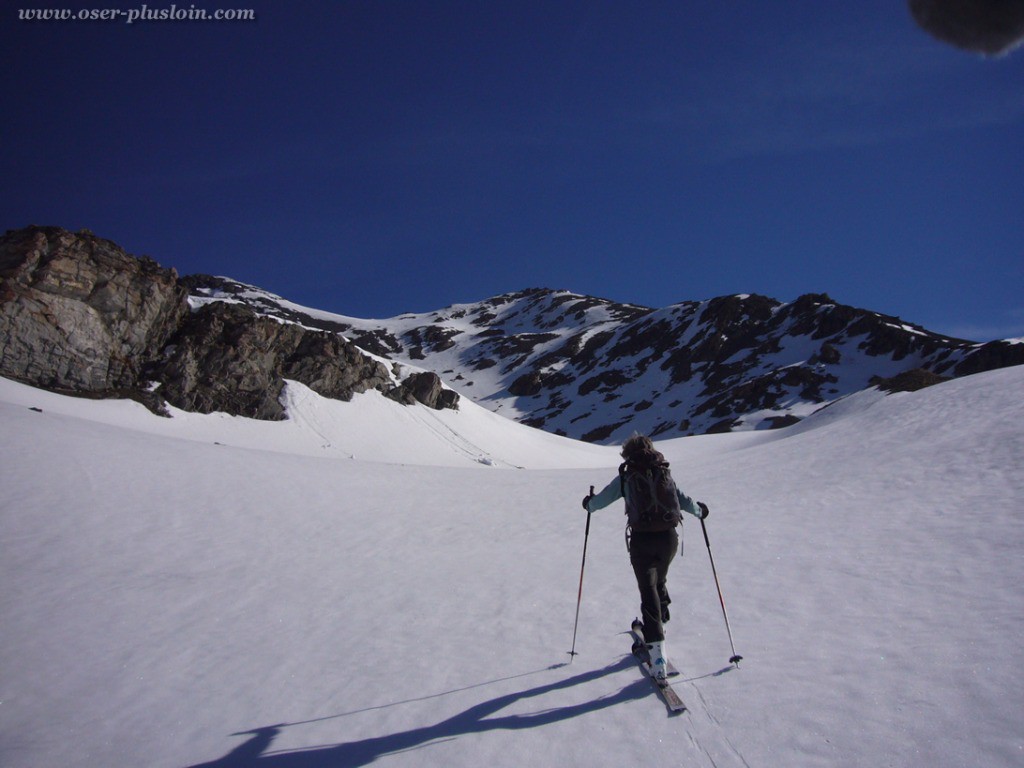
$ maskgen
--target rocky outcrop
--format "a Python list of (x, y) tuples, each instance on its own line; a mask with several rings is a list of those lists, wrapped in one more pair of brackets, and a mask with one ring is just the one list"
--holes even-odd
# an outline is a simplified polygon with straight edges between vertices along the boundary
[(390, 389), (386, 393), (389, 397), (406, 404), (412, 404), (418, 402), (436, 410), (447, 409), (457, 409), (459, 395), (455, 391), (445, 388), (439, 376), (432, 372), (418, 372), (410, 375), (397, 387)]
[(183, 410), (205, 413), (218, 411), (260, 419), (279, 420), (286, 416), (280, 397), (286, 379), (299, 381), (325, 397), (348, 401), (355, 394), (375, 388), (384, 391), (391, 389), (392, 381), (384, 365), (370, 358), (340, 336), (260, 316), (244, 305), (217, 302), (203, 307), (189, 316), (167, 350), (166, 358), (152, 372), (151, 378), (162, 382), (156, 393)]
[(951, 371), (954, 376), (964, 376), (1005, 367), (1024, 364), (1024, 342), (1016, 342), (1000, 340), (986, 343), (973, 349), (959, 362), (954, 365), (950, 363), (943, 366), (940, 372)]
[(286, 380), (298, 381), (326, 398), (348, 401), (357, 394), (374, 389), (404, 405), (418, 402), (435, 409), (458, 407), (458, 393), (444, 389), (440, 380), (434, 373), (413, 373), (396, 387), (384, 364), (370, 357), (341, 336), (260, 315), (245, 305), (214, 301), (193, 313), (170, 343), (164, 361), (153, 369), (151, 378), (163, 382), (156, 393), (183, 410), (205, 413), (217, 411), (267, 420), (280, 420), (287, 416), (280, 397)]
[(913, 369), (889, 378), (875, 377), (871, 379), (871, 384), (888, 393), (907, 392), (914, 392), (949, 380), (930, 371), (922, 369)]
[(0, 240), (0, 375), (41, 387), (92, 394), (142, 388), (141, 374), (187, 313), (187, 291), (179, 285), (176, 271), (161, 267), (149, 258), (135, 258), (113, 243), (85, 231), (73, 233), (55, 227), (34, 227), (6, 233)]
[[(310, 328), (302, 316), (268, 317), (258, 311), (259, 303), (237, 284), (215, 278), (179, 278), (173, 269), (164, 269), (150, 259), (131, 256), (115, 244), (84, 231), (75, 233), (52, 227), (35, 227), (7, 233), (0, 242), (0, 375), (30, 384), (79, 395), (134, 397), (159, 413), (164, 400), (184, 410), (207, 413), (216, 411), (262, 419), (282, 419), (286, 415), (280, 398), (286, 379), (300, 382), (327, 398), (347, 400), (372, 388), (401, 403), (422, 403), (432, 408), (457, 408), (459, 395), (443, 386), (435, 373), (415, 373), (397, 385), (387, 367), (338, 334), (342, 326), (324, 321)], [(214, 284), (226, 300), (209, 302), (190, 312), (189, 291)]]

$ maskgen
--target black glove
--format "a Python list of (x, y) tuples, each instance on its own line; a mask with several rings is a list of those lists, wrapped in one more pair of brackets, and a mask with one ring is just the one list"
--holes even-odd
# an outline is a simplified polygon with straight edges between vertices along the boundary
[(593, 494), (589, 494), (583, 498), (582, 503), (582, 507), (589, 512), (589, 508), (588, 504), (593, 497)]
[(705, 519), (710, 515), (710, 511), (707, 505), (703, 502), (697, 502), (699, 508), (702, 514), (701, 513), (700, 519)]

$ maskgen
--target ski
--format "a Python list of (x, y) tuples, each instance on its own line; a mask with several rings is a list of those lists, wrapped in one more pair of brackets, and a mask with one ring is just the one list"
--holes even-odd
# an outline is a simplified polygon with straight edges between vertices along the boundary
[[(686, 705), (675, 691), (667, 680), (657, 680), (652, 676), (650, 668), (650, 659), (642, 633), (642, 628), (638, 626), (638, 622), (634, 622), (631, 632), (633, 640), (632, 652), (641, 668), (651, 681), (659, 693), (670, 712), (675, 713), (686, 711)], [(674, 666), (668, 661), (670, 675), (679, 673)]]

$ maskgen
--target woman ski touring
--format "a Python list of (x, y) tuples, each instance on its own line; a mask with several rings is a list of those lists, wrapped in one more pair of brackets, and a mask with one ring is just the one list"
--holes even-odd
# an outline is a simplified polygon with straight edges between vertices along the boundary
[(583, 507), (590, 513), (605, 507), (620, 498), (624, 498), (628, 520), (627, 539), (631, 563), (640, 593), (643, 634), (650, 655), (652, 677), (663, 681), (667, 676), (664, 625), (669, 619), (670, 598), (667, 589), (667, 579), (669, 568), (679, 548), (679, 536), (676, 529), (682, 520), (681, 512), (685, 511), (700, 519), (706, 518), (709, 512), (705, 504), (695, 501), (677, 488), (670, 473), (669, 464), (647, 436), (634, 434), (623, 445), (621, 455), (624, 460), (617, 475), (602, 491), (583, 498)]

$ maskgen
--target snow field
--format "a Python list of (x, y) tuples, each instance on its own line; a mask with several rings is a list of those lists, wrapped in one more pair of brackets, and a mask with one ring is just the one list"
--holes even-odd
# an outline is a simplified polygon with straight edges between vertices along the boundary
[(669, 651), (684, 674), (676, 686), (692, 711), (670, 719), (628, 655), (627, 625), (639, 609), (622, 537), (621, 504), (594, 514), (589, 536), (576, 658), (568, 665), (586, 518), (579, 499), (614, 476), (618, 453), (526, 430), (480, 409), (466, 409), (451, 422), (367, 396), (337, 405), (290, 386), (292, 421), (271, 426), (213, 415), (156, 419), (134, 404), (70, 400), (0, 381), (0, 580), (0, 765), (116, 766), (596, 765), (1015, 766), (1024, 758), (1024, 614), (1022, 607), (1024, 369), (1005, 369), (886, 399), (870, 392), (852, 396), (787, 431), (688, 438), (661, 443), (682, 488), (711, 506), (708, 530), (742, 664), (735, 670), (698, 520), (685, 521), (685, 555), (672, 566)]

